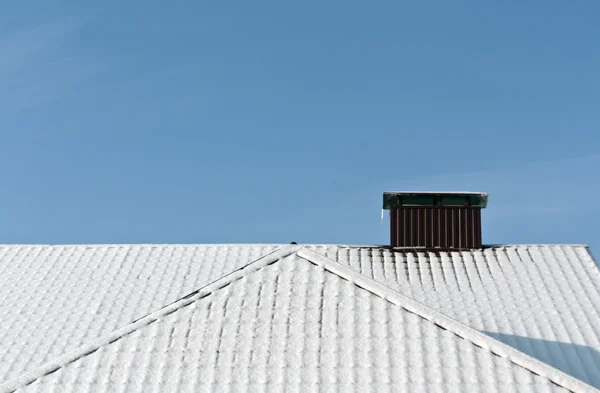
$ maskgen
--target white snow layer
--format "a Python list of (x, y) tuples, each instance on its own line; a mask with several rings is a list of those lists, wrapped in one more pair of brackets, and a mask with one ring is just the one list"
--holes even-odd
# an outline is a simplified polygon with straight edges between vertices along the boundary
[(0, 382), (13, 378), (67, 352), (72, 351), (93, 339), (107, 334), (172, 302), (281, 247), (273, 245), (139, 245), (93, 246), (0, 246)]
[(328, 246), (316, 245), (309, 248), (389, 287), (475, 329), (483, 332), (589, 384), (600, 389), (600, 271), (586, 246), (538, 245), (500, 246), (472, 252), (400, 252), (378, 247)]
[[(170, 348), (165, 355), (158, 349), (148, 350), (143, 340), (133, 356), (118, 343), (157, 327), (143, 327), (112, 344), (99, 346), (94, 354), (71, 359), (73, 366), (57, 367), (57, 360), (71, 357), (122, 329), (131, 328), (130, 322), (149, 314), (281, 247), (274, 245), (167, 245), (123, 246), (2, 246), (0, 250), (0, 382), (4, 388), (37, 375), (28, 388), (45, 389), (43, 380), (56, 385), (56, 391), (137, 391), (128, 384), (144, 385), (138, 391), (186, 391), (182, 384), (165, 388), (164, 375), (198, 371), (198, 364), (188, 363), (185, 356), (175, 363)], [(425, 305), (526, 353), (593, 386), (600, 387), (600, 341), (597, 328), (600, 324), (600, 286), (598, 269), (585, 246), (505, 246), (470, 252), (408, 253), (377, 247), (314, 245), (309, 248)], [(437, 390), (426, 386), (443, 380), (446, 390), (456, 389), (434, 367), (422, 370), (412, 367), (413, 362), (427, 361), (431, 351), (455, 362), (454, 368), (461, 383), (481, 383), (493, 391), (516, 390), (527, 391), (511, 371), (498, 373), (488, 370), (495, 361), (478, 363), (475, 371), (469, 369), (471, 355), (465, 357), (432, 343), (437, 341), (408, 323), (406, 315), (385, 329), (405, 331), (407, 348), (399, 349), (390, 341), (393, 333), (378, 338), (377, 345), (354, 334), (366, 315), (370, 327), (389, 324), (392, 313), (389, 305), (378, 313), (368, 307), (365, 312), (340, 307), (335, 315), (354, 315), (352, 332), (321, 318), (319, 330), (338, 337), (330, 343), (316, 339), (309, 334), (313, 314), (321, 309), (328, 316), (327, 307), (316, 307), (310, 291), (305, 294), (280, 290), (261, 293), (284, 277), (283, 271), (248, 287), (245, 278), (227, 288), (214, 293), (214, 299), (224, 297), (224, 302), (243, 301), (245, 306), (237, 311), (244, 322), (237, 324), (235, 314), (227, 313), (226, 321), (206, 333), (211, 340), (231, 340), (229, 324), (238, 325), (258, 336), (267, 333), (262, 330), (287, 328), (282, 340), (289, 340), (291, 332), (305, 335), (300, 366), (288, 359), (296, 346), (282, 343), (285, 355), (273, 353), (271, 346), (257, 361), (256, 354), (266, 351), (260, 343), (238, 343), (228, 367), (250, 367), (241, 374), (277, 366), (285, 376), (300, 374), (287, 389), (298, 390), (308, 386), (302, 369), (316, 367), (304, 359), (308, 347), (334, 345), (330, 352), (316, 350), (319, 381), (328, 380), (334, 374), (342, 392), (348, 376), (353, 382), (363, 373), (377, 382), (387, 373), (393, 383), (388, 387), (361, 384), (355, 386), (379, 391), (412, 390)], [(296, 299), (293, 308), (270, 308), (269, 314), (237, 291), (257, 290), (256, 285), (262, 289), (257, 301), (270, 293), (270, 299)], [(207, 386), (203, 371), (190, 389), (236, 385), (220, 367), (214, 366), (214, 381)], [(341, 279), (333, 277), (316, 286), (324, 293), (323, 304), (342, 301), (337, 283), (332, 291), (329, 282)], [(183, 349), (183, 353), (198, 351), (204, 357), (221, 359), (221, 344), (203, 342), (201, 347)], [(298, 266), (289, 273), (295, 282), (314, 281), (320, 275), (329, 277), (330, 273), (313, 270), (300, 274)], [(345, 303), (359, 304), (366, 295), (369, 305), (379, 302), (380, 297), (355, 289)], [(136, 375), (114, 382), (113, 376), (125, 366), (120, 361), (136, 361), (146, 359), (127, 371)], [(399, 352), (383, 366), (373, 366), (372, 360), (395, 348)], [(88, 359), (111, 350), (117, 358), (87, 365)], [(165, 335), (175, 338), (182, 326), (193, 326), (189, 321), (182, 324), (173, 322), (172, 333), (156, 333), (156, 340)], [(535, 391), (552, 391), (557, 385), (535, 382)], [(259, 389), (277, 391), (281, 384), (262, 381)], [(77, 383), (59, 382), (53, 375), (71, 375)], [(251, 359), (238, 358), (244, 346), (251, 346)], [(46, 364), (57, 371), (45, 377), (39, 377)], [(213, 314), (201, 323), (211, 326), (218, 314)], [(284, 315), (291, 320), (283, 325), (272, 325)], [(343, 358), (345, 348), (361, 349)], [(203, 299), (193, 302), (214, 311)], [(403, 364), (401, 373), (393, 367), (392, 362)], [(148, 380), (141, 380), (136, 373), (146, 373)], [(378, 354), (359, 354), (365, 348)], [(155, 348), (158, 342), (151, 338), (150, 347)], [(159, 373), (152, 367), (168, 367)], [(321, 372), (334, 368), (335, 374)]]
[(312, 251), (288, 246), (144, 318), (0, 386), (0, 392), (16, 391), (21, 392), (149, 392), (245, 391), (256, 392), (305, 391), (382, 392), (411, 391), (479, 392), (498, 391), (533, 392), (595, 391), (584, 383), (435, 311)]

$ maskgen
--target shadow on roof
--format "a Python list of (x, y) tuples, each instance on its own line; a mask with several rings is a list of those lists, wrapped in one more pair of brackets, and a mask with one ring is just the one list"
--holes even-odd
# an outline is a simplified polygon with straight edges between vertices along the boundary
[(494, 338), (550, 365), (584, 382), (597, 388), (600, 388), (600, 352), (592, 348), (587, 346), (548, 340), (536, 339), (521, 336), (484, 331), (484, 333)]

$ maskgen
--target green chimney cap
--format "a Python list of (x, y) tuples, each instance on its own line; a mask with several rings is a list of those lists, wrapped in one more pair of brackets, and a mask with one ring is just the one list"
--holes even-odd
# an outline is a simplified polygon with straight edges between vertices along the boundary
[(487, 206), (488, 197), (488, 193), (472, 192), (384, 192), (383, 197), (383, 209), (389, 210), (391, 207), (398, 206), (463, 206), (468, 205), (468, 206), (484, 208)]

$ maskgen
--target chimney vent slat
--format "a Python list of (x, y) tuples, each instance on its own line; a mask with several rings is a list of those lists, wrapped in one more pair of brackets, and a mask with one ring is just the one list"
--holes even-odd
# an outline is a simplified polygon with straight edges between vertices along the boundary
[(481, 209), (487, 206), (488, 194), (480, 193), (406, 192), (404, 193), (384, 193), (384, 209), (390, 209), (390, 239), (392, 247), (403, 247), (433, 249), (445, 248), (450, 249), (468, 249), (481, 248), (482, 242)]

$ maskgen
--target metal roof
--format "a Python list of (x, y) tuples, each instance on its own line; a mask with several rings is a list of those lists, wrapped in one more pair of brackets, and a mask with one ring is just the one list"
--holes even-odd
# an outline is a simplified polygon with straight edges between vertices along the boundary
[[(473, 387), (498, 385), (498, 389), (554, 391), (562, 385), (573, 391), (589, 391), (587, 384), (600, 387), (600, 340), (596, 327), (600, 325), (600, 288), (598, 268), (585, 246), (501, 246), (473, 252), (409, 253), (371, 246), (357, 247), (331, 245), (288, 246), (266, 245), (120, 245), (116, 246), (0, 246), (0, 347), (8, 349), (0, 352), (0, 393), (7, 389), (44, 392), (51, 387), (60, 391), (113, 390), (102, 384), (118, 383), (121, 389), (133, 392), (165, 382), (173, 391), (184, 390), (177, 380), (198, 386), (212, 382), (216, 389), (226, 383), (275, 388), (289, 376), (296, 387), (314, 383), (342, 384), (349, 379), (365, 390), (434, 390), (440, 380), (469, 382)], [(239, 348), (222, 347), (236, 332), (242, 326)], [(501, 351), (513, 360), (502, 360), (484, 353)], [(320, 371), (298, 374), (293, 368), (306, 370), (318, 364)], [(255, 260), (253, 267), (264, 266), (259, 272), (243, 269)], [(455, 359), (451, 370), (439, 359)], [(464, 346), (466, 337), (477, 340), (477, 345)], [(387, 348), (392, 360), (379, 362)], [(239, 365), (240, 375), (231, 374), (232, 366)], [(347, 319), (334, 325), (334, 316)], [(287, 332), (286, 318), (293, 320)]]
[(474, 251), (446, 252), (442, 251), (414, 252), (395, 250), (383, 247), (367, 248), (356, 248), (352, 246), (330, 246), (316, 245), (310, 247), (330, 259), (347, 266), (399, 292), (545, 362), (600, 389), (600, 285), (600, 272), (586, 245), (500, 245)]
[(305, 390), (447, 392), (488, 392), (491, 388), (523, 392), (585, 392), (595, 390), (580, 381), (435, 311), (313, 251), (296, 247), (286, 247), (239, 270), (143, 318), (95, 340), (1, 386), (0, 390), (37, 393), (60, 391), (84, 392), (99, 391), (121, 391), (140, 393), (160, 387), (160, 391), (276, 391)]

